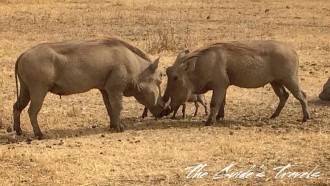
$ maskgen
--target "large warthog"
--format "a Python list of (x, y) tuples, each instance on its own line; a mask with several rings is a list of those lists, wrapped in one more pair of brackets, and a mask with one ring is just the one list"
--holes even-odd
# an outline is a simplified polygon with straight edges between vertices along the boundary
[(330, 101), (330, 77), (327, 82), (324, 84), (322, 92), (319, 94), (319, 97), (321, 100)]
[(99, 89), (102, 95), (110, 120), (110, 128), (119, 131), (124, 131), (120, 123), (123, 96), (134, 96), (136, 100), (147, 107), (155, 116), (159, 115), (165, 106), (160, 93), (160, 75), (156, 70), (158, 66), (159, 59), (151, 63), (147, 55), (137, 48), (117, 38), (107, 38), (84, 41), (75, 41), (41, 44), (36, 46), (23, 53), (17, 60), (15, 67), (16, 84), (17, 84), (17, 76), (20, 82), (20, 90), (17, 96), (17, 102), (13, 105), (14, 123), (14, 129), (18, 135), (22, 133), (20, 125), (20, 115), (22, 110), (26, 107), (31, 99), (31, 103), (28, 112), (35, 136), (40, 139), (43, 135), (39, 127), (37, 120), (37, 116), (42, 106), (45, 96), (49, 92), (59, 95), (67, 95), (85, 92), (91, 89)]
[(170, 108), (165, 109), (163, 114), (177, 109), (181, 104), (185, 103), (192, 94), (201, 94), (205, 93), (209, 90), (213, 90), (210, 107), (211, 109), (206, 125), (209, 125), (224, 117), (224, 110), (227, 86), (234, 85), (245, 88), (258, 88), (270, 83), (279, 99), (279, 103), (271, 118), (275, 118), (279, 115), (287, 100), (289, 95), (285, 89), (286, 87), (301, 104), (303, 113), (303, 122), (310, 118), (307, 103), (306, 94), (300, 89), (298, 74), (299, 60), (296, 51), (290, 46), (284, 43), (275, 41), (245, 41), (241, 42), (215, 43), (197, 50), (186, 55), (178, 62), (166, 70), (168, 82), (164, 96), (164, 101), (168, 101), (171, 98)]

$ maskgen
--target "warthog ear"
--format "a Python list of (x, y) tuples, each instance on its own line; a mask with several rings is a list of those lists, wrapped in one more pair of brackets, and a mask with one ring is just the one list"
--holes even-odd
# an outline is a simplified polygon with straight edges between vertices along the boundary
[(197, 59), (193, 59), (195, 60), (188, 61), (186, 64), (186, 66), (185, 70), (188, 72), (194, 71), (195, 69), (195, 67)]
[(149, 67), (152, 72), (155, 72), (158, 67), (160, 57), (156, 59)]
[(166, 69), (166, 73), (167, 75), (171, 74), (173, 66), (172, 68), (171, 66)]
[(189, 49), (187, 48), (183, 50), (178, 54), (176, 59), (175, 62), (176, 63), (187, 54), (189, 53)]

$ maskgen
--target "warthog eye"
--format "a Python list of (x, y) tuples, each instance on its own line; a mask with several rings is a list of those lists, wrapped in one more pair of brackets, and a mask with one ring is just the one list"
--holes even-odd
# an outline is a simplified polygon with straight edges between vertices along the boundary
[(178, 78), (178, 76), (175, 76), (173, 79), (175, 82)]

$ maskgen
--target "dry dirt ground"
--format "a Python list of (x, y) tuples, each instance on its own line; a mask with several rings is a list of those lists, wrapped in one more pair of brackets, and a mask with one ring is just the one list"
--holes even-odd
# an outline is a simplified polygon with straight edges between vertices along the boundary
[[(318, 95), (330, 74), (330, 2), (326, 0), (263, 1), (259, 0), (193, 0), (189, 1), (173, 0), (129, 0), (125, 1), (49, 0), (0, 0), (0, 114), (4, 125), (0, 130), (0, 185), (330, 185), (330, 103), (318, 100)], [(140, 118), (143, 108), (134, 98), (125, 98), (124, 107), (122, 113), (126, 131), (122, 133), (112, 133), (108, 131), (109, 120), (99, 92), (95, 90), (77, 95), (59, 97), (51, 94), (47, 96), (39, 116), (39, 124), (47, 139), (39, 141), (34, 138), (26, 110), (22, 114), (22, 122), (23, 136), (17, 137), (14, 133), (5, 131), (7, 127), (12, 125), (12, 106), (16, 99), (14, 72), (14, 65), (18, 55), (38, 43), (108, 36), (119, 36), (146, 51), (154, 59), (161, 55), (161, 71), (172, 64), (178, 52), (185, 47), (193, 49), (208, 43), (218, 41), (257, 39), (272, 39), (288, 42), (296, 48), (300, 56), (300, 78), (302, 87), (308, 95), (310, 110), (313, 119), (303, 124), (299, 120), (302, 116), (301, 108), (298, 101), (291, 95), (280, 116), (274, 120), (268, 119), (279, 101), (269, 85), (258, 89), (243, 89), (230, 86), (228, 93), (225, 120), (206, 128), (203, 123), (206, 118), (201, 109), (197, 117), (192, 117), (194, 110), (193, 103), (187, 106), (188, 118), (175, 120), (164, 118), (157, 121), (150, 117), (146, 119)], [(227, 173), (251, 171), (253, 175), (245, 179), (224, 177), (213, 180), (213, 176), (232, 163), (236, 164)], [(185, 168), (200, 164), (209, 164), (203, 170), (202, 178), (187, 179), (189, 171)], [(298, 178), (280, 177), (289, 172), (308, 172), (319, 178)], [(289, 164), (296, 165), (281, 172), (272, 169)], [(206, 93), (207, 99), (210, 100), (210, 93)]]

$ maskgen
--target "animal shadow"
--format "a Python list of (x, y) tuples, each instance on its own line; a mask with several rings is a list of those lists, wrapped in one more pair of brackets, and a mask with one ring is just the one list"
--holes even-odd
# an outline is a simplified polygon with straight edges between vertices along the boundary
[(309, 106), (310, 105), (322, 107), (330, 107), (330, 101), (327, 101), (321, 100), (317, 98), (314, 98), (310, 100), (308, 102)]
[[(195, 128), (201, 128), (206, 127), (205, 122), (206, 118), (201, 116), (202, 117), (195, 117), (189, 116), (185, 119), (170, 119), (170, 117), (167, 117), (156, 120), (151, 117), (143, 118), (145, 119), (134, 117), (129, 118), (125, 118), (121, 121), (126, 131), (133, 131), (156, 130), (160, 130), (172, 128), (184, 129)], [(115, 133), (115, 131), (111, 131), (108, 123), (97, 124), (87, 124), (82, 127), (74, 128), (54, 129), (44, 130), (44, 140), (51, 139), (76, 138), (86, 136), (107, 134), (111, 133)], [(21, 136), (17, 136), (15, 132), (5, 133), (0, 133), (0, 145), (24, 142), (30, 143), (29, 142), (36, 139), (34, 136), (32, 131), (23, 131), (23, 134)], [(246, 121), (242, 121), (230, 120), (224, 119), (219, 121), (212, 125), (212, 127), (221, 127), (219, 128), (246, 126)], [(250, 122), (253, 123), (253, 121)]]

